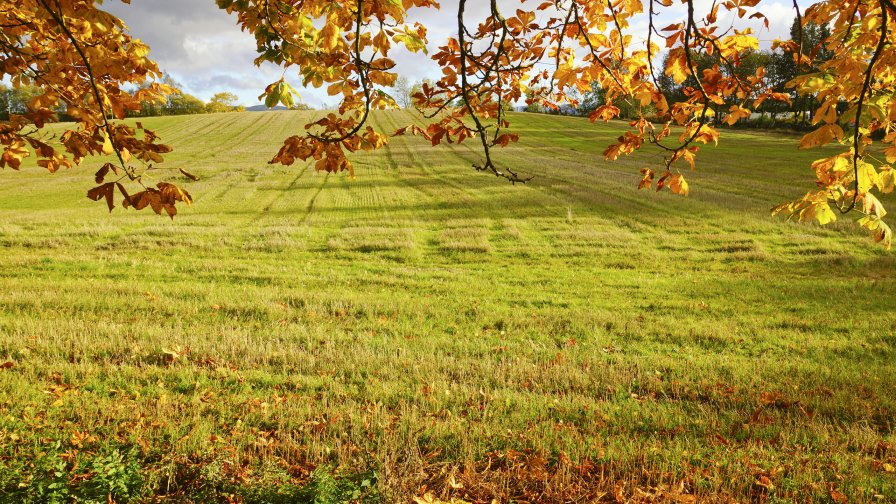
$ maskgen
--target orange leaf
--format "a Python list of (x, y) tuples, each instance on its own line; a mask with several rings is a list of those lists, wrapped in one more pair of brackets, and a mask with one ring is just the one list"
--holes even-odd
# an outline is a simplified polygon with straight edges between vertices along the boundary
[(648, 188), (648, 189), (652, 187), (652, 182), (654, 175), (654, 171), (648, 168), (644, 168), (639, 171), (643, 174), (643, 177), (639, 184), (638, 189)]
[(114, 207), (114, 192), (116, 185), (113, 181), (90, 189), (86, 196), (94, 201), (98, 201), (105, 197), (110, 213)]
[(190, 179), (194, 181), (197, 181), (201, 178), (188, 172), (181, 168), (179, 168), (179, 171), (185, 176)]
[(827, 124), (809, 133), (802, 137), (799, 146), (800, 149), (807, 149), (824, 145), (842, 137), (843, 131), (841, 127), (835, 124)]

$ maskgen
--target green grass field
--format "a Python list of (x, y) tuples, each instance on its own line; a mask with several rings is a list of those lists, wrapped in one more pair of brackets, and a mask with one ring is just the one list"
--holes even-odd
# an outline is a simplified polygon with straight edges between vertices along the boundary
[[(521, 142), (497, 153), (498, 161), (537, 178), (517, 187), (469, 167), (480, 158), (474, 143), (431, 148), (421, 137), (393, 138), (387, 150), (355, 157), (357, 177), (318, 174), (307, 168), (267, 165), (284, 137), (299, 132), (311, 113), (273, 112), (158, 118), (143, 121), (176, 149), (165, 162), (203, 177), (185, 186), (196, 198), (174, 221), (150, 213), (107, 209), (84, 198), (98, 161), (51, 176), (37, 168), (0, 172), (0, 361), (13, 364), (0, 370), (0, 502), (413, 502), (550, 502), (643, 501), (896, 502), (896, 256), (878, 247), (844, 218), (828, 228), (787, 223), (769, 216), (771, 206), (800, 196), (814, 184), (808, 162), (822, 154), (796, 150), (793, 136), (726, 132), (719, 147), (702, 149), (688, 198), (637, 190), (638, 168), (659, 163), (655, 150), (608, 164), (600, 154), (623, 125), (593, 125), (582, 119), (514, 114)], [(390, 131), (414, 119), (397, 111), (373, 116), (375, 126)]]

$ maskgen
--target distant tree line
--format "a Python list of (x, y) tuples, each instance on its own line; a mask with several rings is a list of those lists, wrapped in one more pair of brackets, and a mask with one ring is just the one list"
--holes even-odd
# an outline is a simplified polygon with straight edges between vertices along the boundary
[(0, 120), (8, 120), (11, 114), (24, 114), (27, 110), (27, 105), (29, 101), (36, 96), (43, 94), (43, 90), (36, 87), (29, 87), (11, 88), (6, 86), (0, 82)]
[(177, 93), (169, 96), (166, 102), (162, 103), (156, 102), (141, 102), (141, 109), (137, 111), (132, 111), (129, 115), (133, 117), (162, 116), (216, 113), (238, 111), (242, 111), (246, 109), (237, 103), (238, 98), (235, 94), (228, 92), (222, 92), (214, 95), (207, 103), (192, 95), (185, 93)]
[[(799, 94), (787, 86), (788, 82), (802, 74), (818, 71), (817, 67), (798, 67), (794, 55), (778, 50), (761, 50), (748, 53), (734, 71), (744, 76), (754, 75), (759, 67), (764, 67), (766, 78), (774, 91), (787, 94), (791, 100), (791, 104), (768, 100), (759, 107), (753, 117), (739, 122), (738, 127), (755, 127), (759, 128), (786, 127), (805, 129), (811, 126), (811, 114), (819, 105), (814, 95)], [(828, 27), (809, 23), (800, 29), (798, 21), (794, 20), (790, 31), (791, 39), (801, 44), (801, 51), (817, 64), (831, 59), (833, 53), (821, 44), (830, 34)], [(576, 106), (565, 104), (555, 108), (546, 107), (538, 103), (533, 103), (524, 107), (524, 111), (552, 114), (586, 116), (605, 103), (605, 91), (595, 83), (589, 91), (580, 95)], [(657, 67), (658, 83), (668, 102), (684, 101), (685, 89), (697, 85), (692, 77), (678, 85), (662, 71), (667, 67), (665, 58)], [(729, 71), (717, 55), (701, 53), (694, 55), (694, 62), (699, 71), (717, 66), (723, 71)], [(613, 104), (620, 109), (620, 117), (626, 119), (636, 118), (643, 110), (638, 104), (628, 100), (616, 100)], [(733, 102), (713, 105), (715, 118), (722, 119)]]
[[(239, 96), (230, 92), (221, 92), (213, 95), (207, 103), (190, 94), (180, 92), (168, 96), (166, 102), (155, 102), (143, 101), (140, 105), (141, 109), (127, 112), (130, 117), (164, 116), (246, 111), (245, 107), (238, 104)], [(29, 102), (35, 97), (43, 94), (43, 90), (35, 86), (25, 86), (13, 88), (0, 83), (0, 120), (8, 120), (11, 115), (20, 115), (27, 112)], [(65, 108), (61, 106), (55, 109), (61, 120), (69, 119), (65, 112)], [(162, 82), (177, 88), (181, 87), (178, 83), (172, 80), (169, 76), (165, 76)], [(312, 108), (300, 102), (294, 108), (300, 110), (307, 110)]]
[[(234, 93), (224, 92), (215, 94), (207, 103), (190, 94), (180, 93), (169, 96), (167, 101), (163, 103), (153, 102), (141, 102), (141, 110), (129, 111), (129, 116), (138, 117), (213, 113), (246, 110), (242, 106), (237, 104), (238, 97)], [(29, 102), (36, 96), (43, 94), (42, 89), (35, 87), (27, 87), (11, 88), (0, 83), (0, 120), (8, 120), (11, 115), (20, 115), (27, 112)], [(59, 107), (54, 111), (59, 115), (61, 120), (67, 119), (65, 107)]]
[[(179, 92), (168, 96), (165, 102), (142, 101), (140, 111), (130, 111), (129, 115), (133, 117), (139, 117), (183, 115), (226, 112), (233, 111), (241, 111), (245, 108), (237, 104), (238, 98), (235, 94), (228, 92), (216, 93), (207, 104), (195, 96), (183, 92)], [(166, 74), (162, 79), (162, 83), (177, 89), (183, 87)]]

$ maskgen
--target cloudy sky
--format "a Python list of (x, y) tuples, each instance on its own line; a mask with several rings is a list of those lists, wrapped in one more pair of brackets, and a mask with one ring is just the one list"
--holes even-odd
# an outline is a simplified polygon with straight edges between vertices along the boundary
[[(132, 0), (131, 6), (108, 0), (102, 7), (124, 20), (133, 35), (151, 46), (151, 54), (161, 67), (183, 86), (184, 91), (207, 101), (216, 92), (229, 91), (238, 95), (242, 104), (249, 106), (258, 103), (257, 97), (269, 83), (277, 80), (284, 74), (281, 68), (268, 63), (256, 68), (252, 62), (256, 54), (254, 38), (237, 27), (236, 18), (217, 8), (214, 0)], [(430, 9), (418, 9), (412, 20), (421, 22), (427, 27), (431, 47), (439, 45), (454, 33), (457, 0), (443, 0), (441, 12)], [(793, 18), (792, 4), (783, 0), (763, 0), (761, 10), (769, 19), (771, 27), (767, 30), (754, 23), (759, 37), (766, 47), (774, 38), (789, 38), (789, 28)], [(425, 56), (397, 50), (392, 56), (398, 63), (397, 71), (412, 81), (438, 77), (440, 70)], [(304, 102), (316, 107), (334, 105), (335, 101), (322, 90), (300, 90)], [(477, 14), (484, 12), (487, 4), (484, 0), (468, 1), (468, 20), (478, 20)], [(646, 19), (632, 23), (632, 32), (636, 40), (642, 32), (646, 37)], [(678, 21), (684, 10), (662, 16), (661, 26)], [(293, 72), (286, 75), (287, 80), (297, 86), (298, 82)], [(710, 0), (698, 0), (698, 5), (710, 6)], [(515, 2), (505, 0), (510, 6)]]

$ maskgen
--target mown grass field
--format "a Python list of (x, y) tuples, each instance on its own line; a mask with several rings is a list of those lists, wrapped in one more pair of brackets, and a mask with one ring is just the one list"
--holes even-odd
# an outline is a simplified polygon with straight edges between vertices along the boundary
[[(844, 220), (827, 228), (786, 223), (769, 216), (769, 208), (812, 188), (808, 163), (820, 153), (798, 151), (789, 136), (726, 132), (720, 147), (703, 149), (688, 198), (636, 190), (639, 168), (659, 161), (655, 151), (607, 164), (599, 153), (623, 126), (592, 125), (581, 119), (514, 114), (522, 142), (498, 153), (498, 160), (536, 178), (527, 186), (514, 186), (469, 168), (480, 157), (473, 143), (432, 148), (420, 137), (393, 138), (388, 149), (356, 158), (357, 179), (266, 163), (287, 135), (299, 132), (311, 113), (274, 112), (145, 119), (175, 149), (166, 162), (203, 177), (186, 185), (196, 200), (173, 221), (145, 212), (106, 209), (84, 197), (98, 162), (50, 176), (36, 167), (0, 174), (0, 361), (12, 364), (0, 370), (0, 502), (344, 502), (465, 501), (469, 502), (722, 501), (896, 502), (896, 259)], [(397, 111), (373, 116), (375, 125), (389, 131), (414, 119)]]

